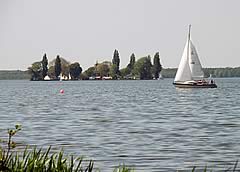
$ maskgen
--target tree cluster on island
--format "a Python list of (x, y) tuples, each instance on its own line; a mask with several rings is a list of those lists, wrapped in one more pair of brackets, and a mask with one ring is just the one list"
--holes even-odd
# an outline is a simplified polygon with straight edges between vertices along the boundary
[(28, 68), (28, 71), (31, 77), (30, 80), (34, 81), (51, 80), (59, 80), (63, 77), (66, 80), (77, 80), (81, 78), (79, 77), (82, 71), (82, 68), (81, 68), (79, 63), (78, 62), (72, 63), (69, 62), (57, 55), (56, 59), (55, 59), (48, 64), (48, 61), (47, 56), (45, 53), (42, 60), (43, 61), (35, 62)]
[(158, 79), (162, 68), (160, 61), (159, 51), (154, 55), (153, 64), (152, 63), (150, 55), (140, 58), (136, 61), (135, 53), (131, 54), (129, 64), (124, 68), (120, 69), (120, 56), (118, 50), (115, 49), (113, 55), (112, 62), (105, 61), (101, 63), (96, 62), (94, 66), (90, 67), (82, 73), (82, 69), (79, 63), (77, 62), (71, 64), (63, 58), (58, 55), (55, 59), (48, 64), (48, 59), (45, 53), (41, 61), (35, 62), (27, 69), (31, 77), (30, 80), (34, 81), (53, 80), (62, 80), (60, 79), (69, 80), (91, 80), (114, 79), (112, 80), (121, 79), (142, 79), (147, 80), (154, 79)]

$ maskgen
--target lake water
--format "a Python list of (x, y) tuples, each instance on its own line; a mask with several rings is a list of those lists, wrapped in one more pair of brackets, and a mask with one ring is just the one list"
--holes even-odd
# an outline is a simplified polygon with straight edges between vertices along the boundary
[[(231, 78), (229, 79), (217, 79), (218, 89), (176, 89), (172, 84), (173, 79), (166, 79), (158, 81), (96, 81), (42, 82), (18, 81), (0, 81), (1, 92), (0, 97), (0, 138), (4, 138), (6, 129), (20, 123), (23, 129), (17, 135), (14, 140), (22, 145), (37, 145), (42, 148), (52, 144), (55, 148), (63, 148), (67, 154), (84, 155), (86, 159), (95, 159), (95, 166), (106, 172), (112, 172), (114, 167), (122, 163), (134, 167), (136, 172), (151, 171), (151, 172), (185, 170), (192, 168), (194, 165), (201, 166), (207, 165), (216, 169), (220, 167), (225, 169), (240, 158), (240, 78)], [(64, 94), (59, 93), (64, 88)]]

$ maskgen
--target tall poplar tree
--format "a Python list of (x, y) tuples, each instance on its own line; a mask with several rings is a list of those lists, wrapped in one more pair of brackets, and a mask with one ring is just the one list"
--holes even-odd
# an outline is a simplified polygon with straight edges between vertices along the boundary
[(57, 55), (55, 63), (55, 77), (58, 78), (60, 74), (62, 69), (61, 68), (61, 60), (59, 56), (60, 55)]
[(153, 74), (155, 79), (158, 79), (159, 77), (159, 75), (162, 69), (162, 64), (161, 66), (160, 61), (159, 52), (157, 52), (154, 56), (154, 61), (152, 71), (153, 69)]
[(42, 79), (44, 79), (48, 72), (48, 60), (46, 54), (47, 53), (45, 53), (41, 62), (42, 66)]
[(118, 50), (115, 49), (113, 56), (112, 63), (113, 64), (111, 70), (111, 76), (115, 79), (117, 79), (117, 75), (120, 75), (119, 64), (120, 66), (120, 61), (119, 54)]
[(130, 71), (134, 68), (135, 60), (135, 55), (133, 52), (130, 57), (130, 61), (128, 65), (127, 66), (128, 69), (130, 69)]

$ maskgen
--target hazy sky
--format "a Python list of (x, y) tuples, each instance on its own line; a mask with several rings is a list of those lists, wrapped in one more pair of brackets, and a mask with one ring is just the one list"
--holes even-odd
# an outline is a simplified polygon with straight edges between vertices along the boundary
[(197, 49), (203, 66), (206, 67), (225, 67), (229, 66), (233, 67), (240, 66), (240, 0), (0, 0), (0, 69), (15, 69), (26, 70), (33, 62), (41, 60), (44, 53), (47, 53), (49, 61), (53, 60), (58, 54), (71, 62), (79, 62), (84, 69), (91, 66), (98, 60), (98, 62), (105, 60), (111, 61), (114, 49), (119, 50), (122, 68), (128, 64), (131, 53), (135, 53), (137, 58), (149, 55), (153, 56), (156, 52), (160, 52), (161, 63), (166, 67), (178, 67), (187, 36), (188, 24), (192, 24), (192, 39)]

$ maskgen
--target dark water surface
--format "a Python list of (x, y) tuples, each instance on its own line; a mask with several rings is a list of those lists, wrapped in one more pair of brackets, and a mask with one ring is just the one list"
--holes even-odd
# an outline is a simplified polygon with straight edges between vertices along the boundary
[[(52, 144), (56, 148), (64, 148), (65, 152), (77, 155), (83, 155), (88, 159), (95, 159), (95, 167), (99, 167), (101, 171), (108, 172), (112, 171), (114, 166), (124, 163), (134, 167), (136, 171), (147, 171), (151, 172), (185, 170), (195, 165), (202, 166), (227, 167), (234, 161), (240, 158), (240, 78), (233, 78), (229, 79), (217, 79), (218, 89), (176, 89), (172, 84), (172, 78), (159, 81), (98, 81), (54, 82), (8, 81), (0, 81), (0, 129), (0, 138), (4, 137), (6, 129), (18, 123), (22, 124), (23, 129), (14, 140), (23, 145), (37, 145), (42, 148)], [(58, 92), (64, 88), (64, 95)]]

